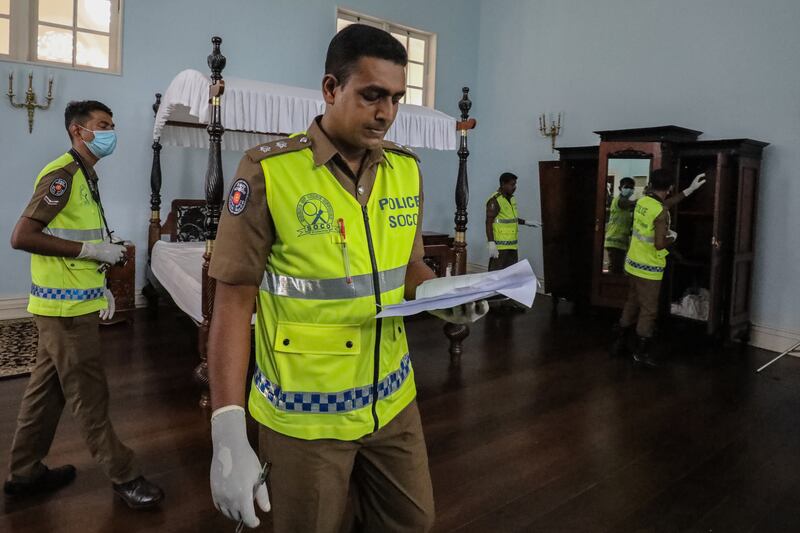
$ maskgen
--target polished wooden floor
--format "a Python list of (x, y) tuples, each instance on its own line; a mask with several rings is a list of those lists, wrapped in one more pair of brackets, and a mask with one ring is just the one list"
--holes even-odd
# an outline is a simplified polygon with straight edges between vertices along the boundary
[[(607, 356), (609, 315), (574, 316), (565, 310), (554, 320), (547, 297), (541, 297), (531, 312), (509, 316), (490, 316), (472, 329), (460, 367), (450, 368), (440, 324), (434, 319), (413, 320), (408, 328), (437, 504), (437, 531), (490, 532), (533, 531), (612, 531), (673, 532), (800, 531), (800, 359), (786, 358), (759, 376), (752, 371), (773, 354), (738, 346), (720, 349), (692, 341), (691, 333), (680, 329), (667, 334), (669, 362), (661, 371), (646, 371)], [(115, 326), (102, 331), (112, 398), (112, 418), (123, 441), (136, 450), (145, 474), (163, 486), (168, 495), (161, 510), (134, 513), (113, 499), (109, 484), (89, 456), (68, 413), (63, 418), (48, 463), (73, 463), (79, 471), (77, 482), (55, 495), (17, 503), (4, 502), (0, 522), (1, 532), (126, 532), (143, 531), (232, 532), (234, 525), (216, 514), (210, 499), (207, 477), (210, 453), (208, 415), (196, 407), (196, 392), (188, 377), (195, 362), (194, 326), (178, 312), (162, 307), (158, 321), (138, 310), (133, 326)], [(0, 380), (0, 468), (4, 474), (18, 406), (27, 379)]]

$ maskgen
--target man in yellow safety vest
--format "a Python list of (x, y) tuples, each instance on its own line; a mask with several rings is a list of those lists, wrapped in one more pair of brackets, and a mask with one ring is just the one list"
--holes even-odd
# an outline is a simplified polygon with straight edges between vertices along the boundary
[[(329, 45), (322, 85), (326, 111), (304, 132), (248, 150), (232, 183), (218, 233), (209, 274), (217, 280), (214, 310), (209, 339), (208, 362), (213, 412), (211, 422), (213, 450), (209, 480), (214, 504), (227, 516), (254, 528), (259, 524), (253, 500), (266, 512), (272, 508), (274, 532), (337, 532), (345, 523), (366, 531), (428, 531), (434, 519), (433, 496), (405, 328), (401, 318), (375, 318), (380, 307), (416, 297), (418, 286), (436, 276), (424, 263), (421, 235), (423, 196), (417, 158), (409, 149), (383, 140), (395, 117), (405, 90), (406, 50), (389, 32), (356, 23), (338, 32)], [(244, 405), (250, 346), (250, 326), (254, 301), (257, 309), (255, 323), (255, 368), (248, 400), (249, 412), (259, 424), (260, 460), (247, 440)], [(456, 324), (477, 320), (489, 309), (483, 302), (432, 313)], [(346, 515), (348, 499), (352, 502), (353, 516)], [(269, 468), (269, 493), (264, 479)]]
[(630, 242), (633, 219), (633, 210), (636, 204), (632, 197), (635, 187), (635, 181), (629, 177), (625, 177), (620, 180), (618, 195), (612, 199), (609, 216), (606, 226), (604, 242), (604, 247), (608, 256), (609, 272), (613, 274), (624, 274), (624, 261)]
[(32, 281), (28, 310), (34, 317), (39, 334), (36, 362), (21, 404), (9, 462), (10, 474), (3, 487), (7, 496), (18, 497), (56, 490), (72, 482), (76, 474), (72, 464), (50, 469), (41, 462), (49, 451), (63, 407), (67, 405), (80, 428), (92, 455), (112, 482), (114, 492), (131, 508), (153, 507), (163, 498), (163, 491), (140, 475), (134, 461), (134, 453), (119, 440), (109, 419), (109, 391), (103, 366), (98, 327), (99, 318), (111, 318), (114, 313), (114, 297), (106, 287), (105, 268), (123, 260), (126, 247), (112, 242), (100, 199), (95, 163), (114, 152), (116, 137), (111, 109), (97, 101), (70, 102), (65, 111), (65, 124), (72, 146), (70, 150), (46, 166), (37, 177), (33, 197), (14, 228), (11, 243), (13, 247), (30, 252)]
[(500, 187), (486, 201), (486, 227), (487, 245), (490, 259), (488, 267), (488, 271), (501, 270), (518, 262), (518, 225), (524, 225), (537, 228), (541, 225), (534, 222), (528, 222), (518, 216), (515, 194), (518, 179), (515, 174), (508, 172), (503, 172), (499, 178)]
[(627, 349), (628, 338), (634, 327), (638, 339), (632, 355), (635, 362), (650, 367), (658, 366), (649, 350), (656, 323), (661, 283), (666, 265), (667, 250), (677, 239), (677, 233), (670, 229), (670, 213), (668, 209), (690, 195), (705, 183), (704, 174), (697, 175), (691, 184), (679, 194), (668, 199), (676, 181), (668, 169), (656, 169), (651, 174), (647, 194), (636, 202), (630, 245), (625, 260), (625, 270), (629, 277), (628, 297), (620, 320), (617, 326), (616, 339), (612, 349), (614, 355), (623, 355)]

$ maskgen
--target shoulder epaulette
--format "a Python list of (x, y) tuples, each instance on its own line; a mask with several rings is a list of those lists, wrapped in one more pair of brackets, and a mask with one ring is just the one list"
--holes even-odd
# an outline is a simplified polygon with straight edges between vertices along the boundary
[(252, 148), (246, 151), (246, 155), (254, 162), (260, 161), (266, 158), (286, 153), (302, 150), (310, 147), (310, 140), (308, 136), (304, 134), (280, 139), (262, 144)]
[(384, 140), (382, 143), (382, 148), (385, 150), (411, 157), (419, 162), (419, 156), (414, 152), (407, 146), (400, 145), (391, 141)]
[(55, 169), (47, 175), (52, 175), (61, 172), (65, 173), (71, 177), (75, 177), (74, 176), (80, 168), (77, 162), (73, 160), (69, 163), (61, 167)]

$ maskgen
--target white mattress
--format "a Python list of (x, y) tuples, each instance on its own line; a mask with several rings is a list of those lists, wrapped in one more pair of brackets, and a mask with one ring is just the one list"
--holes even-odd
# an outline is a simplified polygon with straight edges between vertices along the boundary
[(170, 295), (178, 307), (198, 323), (202, 323), (202, 268), (205, 243), (199, 242), (176, 243), (160, 241), (153, 246), (151, 261), (151, 270), (163, 287)]
[[(304, 131), (316, 116), (323, 113), (325, 105), (320, 91), (247, 79), (225, 78), (225, 91), (222, 97), (222, 124), (227, 131), (222, 140), (223, 148), (240, 151), (275, 138), (272, 134), (286, 134)], [(196, 70), (184, 70), (174, 78), (165, 92), (156, 116), (153, 134), (154, 139), (160, 139), (163, 145), (208, 148), (208, 135), (206, 130), (166, 126), (167, 120), (205, 125), (209, 119), (208, 87), (211, 79)], [(401, 104), (395, 122), (387, 133), (386, 139), (403, 145), (440, 150), (455, 150), (457, 146), (456, 119), (442, 112), (422, 106)]]
[[(201, 242), (193, 242), (179, 243), (159, 241), (153, 247), (151, 259), (151, 269), (161, 285), (170, 295), (177, 306), (198, 324), (202, 323), (202, 268), (205, 243)], [(254, 314), (251, 324), (256, 320)]]

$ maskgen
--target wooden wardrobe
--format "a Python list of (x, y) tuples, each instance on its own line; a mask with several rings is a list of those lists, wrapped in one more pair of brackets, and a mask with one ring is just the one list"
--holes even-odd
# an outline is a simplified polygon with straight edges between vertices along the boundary
[(627, 292), (627, 276), (609, 269), (609, 255), (605, 247), (605, 229), (613, 196), (618, 193), (619, 180), (627, 176), (636, 180), (637, 198), (642, 195), (649, 173), (656, 168), (670, 168), (674, 177), (676, 192), (685, 189), (697, 174), (705, 172), (707, 183), (691, 196), (671, 209), (671, 228), (679, 234), (671, 250), (662, 288), (662, 315), (702, 324), (707, 334), (720, 338), (743, 339), (748, 337), (758, 184), (763, 149), (767, 143), (746, 139), (699, 140), (702, 132), (674, 126), (598, 131), (600, 146), (559, 148), (560, 161), (540, 161), (540, 192), (543, 226), (545, 290), (554, 296), (599, 306), (622, 308)]

